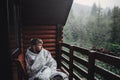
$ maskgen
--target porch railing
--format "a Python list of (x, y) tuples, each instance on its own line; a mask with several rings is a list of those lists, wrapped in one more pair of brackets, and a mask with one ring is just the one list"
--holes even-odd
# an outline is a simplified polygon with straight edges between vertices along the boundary
[(67, 72), (68, 72), (69, 78), (69, 80), (73, 80), (73, 78), (77, 80), (120, 80), (120, 58), (118, 57), (113, 56), (108, 54), (97, 52), (92, 50), (88, 50), (83, 48), (75, 47), (77, 46), (72, 46), (68, 44), (64, 43), (60, 43), (59, 46), (60, 49), (59, 50), (61, 62), (60, 63), (61, 69)]

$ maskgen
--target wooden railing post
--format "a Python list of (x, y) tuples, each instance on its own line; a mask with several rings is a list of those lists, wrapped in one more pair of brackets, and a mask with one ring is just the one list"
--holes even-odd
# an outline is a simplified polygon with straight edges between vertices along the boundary
[(61, 41), (62, 43), (62, 25), (58, 24), (56, 27), (56, 59), (58, 66), (57, 64), (57, 68), (60, 68), (60, 56), (62, 54), (58, 51), (60, 50), (59, 47), (59, 42)]
[(87, 79), (90, 80), (94, 80), (94, 72), (95, 60), (95, 54), (94, 56), (95, 52), (91, 51), (90, 51), (89, 55), (88, 64), (88, 75)]
[(74, 47), (72, 46), (70, 46), (70, 57), (69, 70), (69, 80), (73, 80), (73, 51)]
[(59, 62), (58, 63), (58, 68), (61, 69), (61, 53), (62, 47), (61, 43), (63, 42), (59, 41), (59, 46), (58, 59)]

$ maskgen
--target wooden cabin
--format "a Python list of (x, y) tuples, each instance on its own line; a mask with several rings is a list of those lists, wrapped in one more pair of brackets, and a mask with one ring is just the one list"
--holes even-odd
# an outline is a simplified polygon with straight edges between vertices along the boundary
[[(78, 47), (69, 45), (70, 44), (63, 43), (62, 38), (63, 40), (63, 30), (72, 5), (73, 0), (10, 0), (5, 0), (8, 2), (5, 2), (5, 6), (4, 6), (6, 11), (4, 11), (5, 15), (5, 16), (2, 17), (6, 19), (3, 20), (3, 26), (6, 26), (3, 31), (3, 34), (6, 36), (2, 38), (6, 40), (1, 40), (6, 44), (3, 44), (5, 49), (8, 49), (8, 51), (1, 50), (5, 53), (4, 57), (9, 56), (5, 59), (9, 58), (7, 63), (11, 61), (11, 65), (6, 64), (6, 66), (12, 66), (12, 70), (11, 70), (9, 75), (9, 80), (27, 80), (27, 76), (25, 66), (24, 56), (26, 51), (27, 47), (29, 47), (29, 43), (31, 38), (40, 38), (43, 40), (44, 44), (44, 48), (50, 51), (52, 55), (56, 60), (58, 64), (58, 69), (65, 72), (69, 77), (69, 80), (74, 80), (72, 79), (81, 80), (101, 80), (103, 79), (98, 79), (95, 74), (98, 74), (107, 80), (120, 80), (120, 75), (109, 71), (104, 69), (103, 68), (96, 65), (96, 60), (98, 60), (116, 67), (116, 68), (120, 69), (120, 58), (116, 57), (106, 54), (104, 54), (100, 52), (93, 51)], [(86, 59), (79, 58), (81, 57), (77, 55), (76, 54), (77, 51), (77, 54), (85, 55)], [(7, 31), (8, 34), (5, 34), (4, 30)], [(4, 80), (8, 78), (4, 77), (3, 76)], [(85, 68), (85, 69), (82, 67), (83, 65)], [(63, 48), (67, 48), (67, 52), (66, 49)], [(11, 69), (7, 67), (9, 70)], [(4, 72), (4, 68), (2, 72)], [(11, 75), (12, 77), (11, 79), (10, 77)], [(7, 44), (8, 42), (9, 46)], [(82, 65), (82, 66), (78, 66), (81, 65)]]

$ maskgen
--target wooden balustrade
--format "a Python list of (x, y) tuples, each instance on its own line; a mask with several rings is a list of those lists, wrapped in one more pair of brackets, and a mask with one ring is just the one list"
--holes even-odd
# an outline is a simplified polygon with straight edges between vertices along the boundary
[[(106, 80), (120, 80), (120, 73), (118, 74), (106, 69), (101, 66), (97, 65), (97, 61), (102, 62), (101, 65), (106, 64), (108, 64), (114, 66), (114, 68), (118, 69), (120, 72), (120, 58), (118, 57), (113, 56), (111, 55), (98, 52), (91, 50), (89, 50), (81, 48), (74, 46), (69, 45), (64, 43), (60, 43), (59, 48), (60, 48), (59, 51), (61, 53), (60, 55), (61, 63), (60, 61), (61, 69), (66, 70), (69, 74), (69, 80), (73, 80), (74, 77), (77, 80), (82, 80), (82, 78), (86, 78), (88, 80), (99, 80), (97, 76), (99, 75), (100, 76)], [(65, 48), (67, 48), (68, 51), (67, 52)]]

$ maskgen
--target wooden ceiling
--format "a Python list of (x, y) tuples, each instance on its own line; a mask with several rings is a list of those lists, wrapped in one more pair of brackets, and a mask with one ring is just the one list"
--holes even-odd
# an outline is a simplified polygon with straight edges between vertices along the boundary
[(68, 16), (72, 5), (73, 0), (22, 0), (21, 5), (21, 20), (23, 25), (58, 25), (58, 24), (62, 26), (64, 26), (66, 22)]

